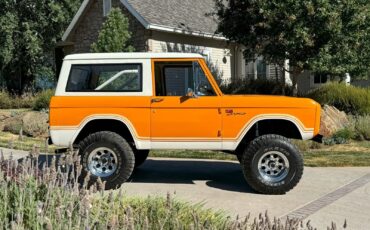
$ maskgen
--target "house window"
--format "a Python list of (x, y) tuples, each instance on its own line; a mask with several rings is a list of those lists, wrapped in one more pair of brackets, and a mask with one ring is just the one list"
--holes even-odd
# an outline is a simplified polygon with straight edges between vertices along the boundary
[(257, 79), (267, 79), (267, 67), (266, 63), (262, 60), (257, 60)]
[(110, 12), (112, 5), (112, 1), (110, 0), (103, 0), (103, 14), (105, 18)]
[(314, 76), (314, 84), (323, 84), (327, 82), (328, 80), (328, 76), (327, 74), (319, 73), (315, 73)]
[(246, 67), (246, 75), (248, 79), (254, 79), (255, 77), (255, 75), (254, 62), (247, 62)]
[(268, 71), (269, 65), (266, 64), (262, 58), (258, 58), (255, 62), (247, 62), (246, 65), (246, 74), (247, 78), (252, 79), (267, 79), (268, 77)]

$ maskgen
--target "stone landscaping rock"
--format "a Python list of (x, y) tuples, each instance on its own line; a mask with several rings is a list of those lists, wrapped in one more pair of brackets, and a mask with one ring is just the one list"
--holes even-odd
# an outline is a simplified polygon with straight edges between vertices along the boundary
[(48, 123), (47, 125), (48, 118), (48, 114), (44, 112), (28, 111), (18, 111), (16, 112), (8, 110), (2, 110), (0, 113), (0, 131), (9, 132), (18, 135), (20, 134), (20, 130), (22, 129), (22, 134), (33, 137), (48, 137)]
[(4, 121), (10, 118), (10, 114), (0, 111), (0, 130), (1, 132), (4, 128), (4, 124), (5, 125)]
[(48, 114), (44, 112), (40, 112), (30, 111), (31, 112), (26, 112), (23, 116), (22, 120), (23, 126), (23, 133), (27, 135), (27, 136), (36, 137), (47, 137), (48, 135), (48, 122), (47, 124), (48, 118)]
[(329, 137), (331, 136), (339, 130), (344, 128), (348, 126), (350, 122), (345, 112), (341, 111), (340, 111), (336, 108), (332, 106), (326, 105), (325, 104), (322, 108), (321, 115), (321, 121), (320, 134), (324, 136), (325, 137)]
[(19, 134), (19, 133), (22, 128), (22, 117), (20, 116), (13, 116), (15, 117), (10, 117), (3, 120), (2, 125), (1, 125), (2, 127), (1, 131), (9, 132), (13, 134)]

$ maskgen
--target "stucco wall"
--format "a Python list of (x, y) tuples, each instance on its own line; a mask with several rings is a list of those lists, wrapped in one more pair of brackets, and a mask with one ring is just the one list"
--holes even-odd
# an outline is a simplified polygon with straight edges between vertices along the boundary
[[(90, 52), (91, 46), (97, 39), (102, 26), (106, 18), (103, 15), (103, 5), (101, 0), (95, 0), (91, 2), (86, 11), (79, 21), (75, 30), (71, 32), (70, 36), (67, 38), (67, 42), (71, 42), (74, 43), (72, 50), (64, 51), (67, 53), (79, 53)], [(145, 29), (137, 19), (129, 13), (119, 0), (112, 0), (112, 7), (120, 7), (125, 15), (129, 20), (129, 28), (132, 33), (132, 43), (136, 50), (142, 52), (147, 51), (148, 47), (146, 42), (150, 36), (150, 31), (145, 30)]]
[(216, 72), (222, 73), (222, 78), (228, 82), (234, 74), (235, 56), (234, 46), (226, 44), (226, 41), (198, 37), (178, 34), (163, 32), (156, 31), (152, 31), (152, 36), (149, 42), (149, 52), (191, 52), (200, 53), (205, 56), (209, 56), (209, 62), (211, 62)]

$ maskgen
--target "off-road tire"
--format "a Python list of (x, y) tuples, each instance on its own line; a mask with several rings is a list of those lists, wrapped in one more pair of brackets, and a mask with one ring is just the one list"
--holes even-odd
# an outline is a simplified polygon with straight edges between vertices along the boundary
[(145, 162), (148, 156), (150, 151), (148, 150), (134, 150), (135, 160), (135, 168), (137, 168)]
[[(114, 151), (117, 157), (117, 167), (113, 174), (107, 177), (102, 177), (101, 180), (106, 182), (105, 189), (115, 189), (128, 180), (132, 173), (134, 169), (135, 163), (135, 158), (133, 150), (126, 140), (121, 136), (116, 133), (107, 131), (102, 131), (91, 134), (82, 140), (79, 144), (79, 149), (81, 156), (82, 166), (83, 166), (81, 178), (85, 178), (88, 172), (88, 163), (89, 155), (93, 151), (98, 148), (104, 147), (109, 148)], [(90, 178), (89, 185), (93, 184), (99, 177), (90, 174)]]
[[(257, 138), (250, 143), (246, 149), (242, 157), (241, 164), (244, 176), (248, 184), (256, 191), (265, 194), (284, 194), (295, 187), (301, 179), (303, 172), (303, 160), (302, 156), (295, 145), (290, 142), (287, 138), (277, 135), (265, 135)], [(284, 155), (289, 163), (289, 169), (286, 176), (282, 179), (280, 181), (274, 182), (269, 181), (263, 177), (259, 170), (258, 165), (263, 156), (272, 151), (276, 151)]]
[(238, 154), (237, 156), (236, 154), (237, 160), (240, 162), (238, 163), (242, 163), (243, 155), (242, 154)]

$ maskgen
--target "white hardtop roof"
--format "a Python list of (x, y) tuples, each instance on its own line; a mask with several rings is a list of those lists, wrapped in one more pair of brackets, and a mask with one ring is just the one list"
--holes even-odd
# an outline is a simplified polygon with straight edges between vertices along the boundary
[(132, 52), (130, 53), (95, 53), (75, 54), (69, 55), (64, 58), (64, 60), (85, 60), (104, 59), (142, 59), (163, 58), (204, 58), (203, 56), (199, 54), (189, 53), (146, 53)]

